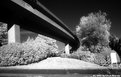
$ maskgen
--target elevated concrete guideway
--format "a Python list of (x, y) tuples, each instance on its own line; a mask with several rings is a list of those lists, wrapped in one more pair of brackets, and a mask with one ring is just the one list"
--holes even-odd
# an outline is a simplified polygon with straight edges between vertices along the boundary
[(45, 35), (60, 41), (65, 43), (69, 43), (69, 45), (71, 45), (74, 50), (78, 48), (80, 44), (78, 39), (65, 24), (58, 18), (45, 7), (38, 1), (36, 0), (4, 0), (0, 1), (0, 11), (1, 9), (0, 16), (0, 21), (3, 22), (7, 23), (9, 27), (9, 28), (14, 24), (20, 25), (21, 28), (32, 31), (36, 33)]

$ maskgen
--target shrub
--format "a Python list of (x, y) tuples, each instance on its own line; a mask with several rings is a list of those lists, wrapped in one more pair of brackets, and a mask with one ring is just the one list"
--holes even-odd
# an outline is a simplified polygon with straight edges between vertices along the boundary
[[(79, 60), (82, 60), (88, 62), (94, 63), (100, 65), (100, 66), (107, 66), (111, 64), (110, 55), (107, 53), (107, 54), (103, 54), (103, 53), (92, 53), (93, 52), (87, 51), (87, 50), (85, 51), (83, 50), (85, 48), (81, 46), (78, 50), (69, 55), (66, 55), (66, 54), (62, 54), (62, 57), (68, 57), (69, 58), (79, 59)], [(107, 48), (106, 49), (103, 49), (103, 51), (101, 51), (106, 53), (106, 52), (110, 52), (111, 50)], [(108, 51), (108, 50), (110, 50), (110, 51)], [(107, 51), (106, 51), (107, 50)]]
[(110, 48), (116, 50), (117, 51), (118, 44), (119, 40), (119, 38), (112, 34), (112, 36), (111, 34), (109, 40), (110, 40), (109, 44)]
[(12, 44), (5, 45), (0, 48), (0, 66), (11, 66), (20, 65), (24, 65), (32, 63), (38, 62), (49, 57), (57, 56), (56, 55), (56, 53), (59, 52), (57, 48), (58, 47), (54, 47), (54, 44), (48, 44), (49, 42), (49, 40), (47, 44), (46, 42), (43, 38), (37, 37), (35, 40), (29, 39), (24, 43), (20, 44), (22, 43), (10, 43)]
[(93, 62), (96, 64), (103, 66), (107, 66), (111, 64), (110, 57), (111, 56), (104, 56), (104, 55), (99, 53), (95, 53), (94, 60)]
[(21, 57), (20, 51), (21, 53), (21, 48), (19, 43), (15, 43), (17, 44), (11, 44), (5, 45), (0, 48), (0, 66), (7, 66), (12, 65), (16, 65), (18, 60), (19, 60), (19, 57)]
[(89, 51), (84, 51), (80, 52), (76, 52), (71, 55), (74, 59), (75, 58), (88, 62), (92, 62), (93, 60), (92, 56), (93, 57), (94, 56), (93, 53), (92, 53)]
[(84, 61), (93, 63), (97, 64), (101, 66), (106, 66), (110, 65), (110, 60), (109, 56), (104, 56), (103, 54), (97, 53), (91, 53), (90, 51), (86, 51), (84, 52), (76, 52), (69, 56), (67, 57), (72, 58), (79, 59)]
[(121, 37), (120, 39), (114, 35), (111, 35), (109, 41), (110, 39), (109, 45), (112, 50), (115, 50), (119, 55), (121, 59)]
[(0, 22), (0, 46), (7, 44), (7, 24)]

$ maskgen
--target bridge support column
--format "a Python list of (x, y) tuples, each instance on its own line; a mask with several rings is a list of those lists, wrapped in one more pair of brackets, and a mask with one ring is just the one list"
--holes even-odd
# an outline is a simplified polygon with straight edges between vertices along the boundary
[(114, 64), (118, 62), (117, 60), (117, 56), (115, 52), (113, 52), (110, 54), (111, 58), (111, 63)]
[(116, 52), (112, 52), (111, 54), (110, 52), (111, 62), (112, 67), (118, 67), (118, 63), (120, 63), (120, 59), (117, 53)]
[(70, 47), (68, 43), (65, 47), (65, 53), (68, 55), (70, 55)]
[(20, 26), (14, 24), (8, 31), (8, 43), (13, 43), (20, 42)]

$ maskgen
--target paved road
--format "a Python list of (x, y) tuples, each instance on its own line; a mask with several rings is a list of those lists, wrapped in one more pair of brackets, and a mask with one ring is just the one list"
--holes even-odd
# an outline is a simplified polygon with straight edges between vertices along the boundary
[(53, 70), (55, 69), (51, 70), (53, 69), (49, 70), (44, 70), (46, 69), (42, 70), (34, 69), (35, 70), (31, 69), (33, 70), (27, 69), (22, 70), (24, 69), (0, 69), (0, 77), (81, 77), (79, 76), (84, 77), (86, 76), (87, 77), (99, 75), (114, 75), (118, 77), (120, 77), (121, 73), (121, 70), (117, 69), (112, 69), (114, 70), (110, 69), (104, 69), (98, 70), (100, 69), (95, 70), (97, 69), (91, 70), (93, 69), (89, 70), (79, 70), (81, 69), (77, 70), (79, 69), (75, 70), (76, 69), (72, 70), (74, 69), (70, 70), (71, 69), (67, 70)]

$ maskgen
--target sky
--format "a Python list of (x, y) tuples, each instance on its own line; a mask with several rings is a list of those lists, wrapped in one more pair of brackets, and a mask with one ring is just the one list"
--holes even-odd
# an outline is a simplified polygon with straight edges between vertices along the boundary
[(118, 2), (110, 0), (110, 2), (102, 1), (104, 0), (100, 1), (94, 1), (90, 0), (92, 1), (80, 0), (82, 1), (78, 0), (39, 0), (42, 4), (58, 17), (60, 19), (73, 31), (75, 31), (75, 26), (79, 24), (79, 21), (82, 16), (88, 16), (88, 14), (94, 12), (94, 13), (97, 12), (102, 11), (100, 12), (105, 12), (107, 13), (107, 17), (106, 18), (110, 20), (112, 22), (111, 27), (111, 32), (115, 34), (117, 37), (121, 37), (121, 15), (120, 2)]

